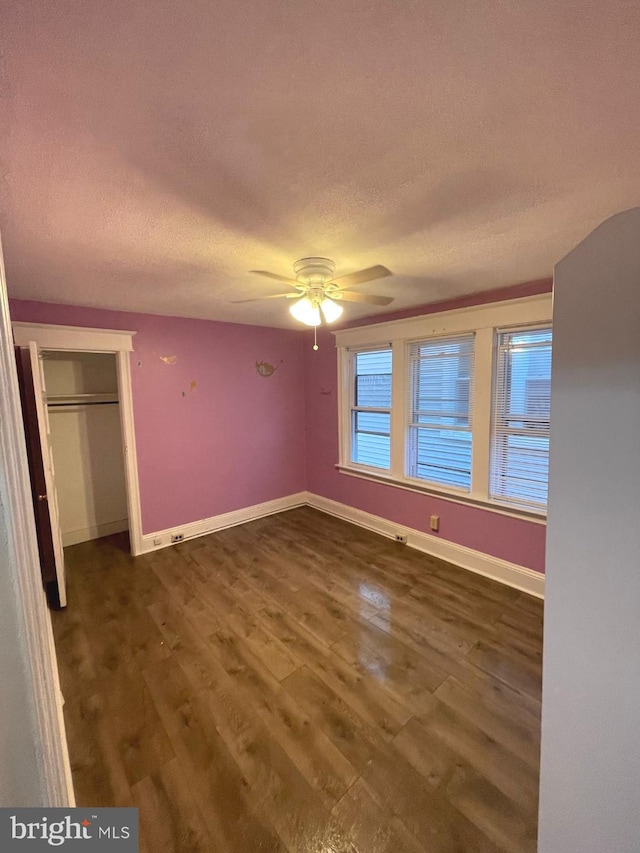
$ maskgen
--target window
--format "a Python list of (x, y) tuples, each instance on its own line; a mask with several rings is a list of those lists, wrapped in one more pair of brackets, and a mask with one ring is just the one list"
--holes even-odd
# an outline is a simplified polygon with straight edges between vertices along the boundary
[(551, 294), (545, 294), (336, 331), (339, 354), (340, 398), (340, 453), (338, 467), (341, 471), (410, 489), (437, 494), (450, 500), (487, 506), (498, 512), (520, 512), (532, 516), (545, 516), (547, 495), (551, 361)]
[(351, 408), (351, 461), (358, 464), (383, 469), (390, 469), (391, 374), (392, 362), (392, 354), (391, 347), (383, 350), (374, 350), (353, 353), (353, 396)]
[(470, 391), (473, 371), (474, 349), (474, 334), (449, 338), (438, 338), (409, 345), (409, 417), (407, 441), (407, 476), (468, 491), (471, 487), (472, 432)]
[(547, 501), (552, 333), (550, 328), (545, 329), (505, 331), (498, 334), (497, 343), (492, 431), (490, 495), (494, 499), (531, 508), (543, 508)]

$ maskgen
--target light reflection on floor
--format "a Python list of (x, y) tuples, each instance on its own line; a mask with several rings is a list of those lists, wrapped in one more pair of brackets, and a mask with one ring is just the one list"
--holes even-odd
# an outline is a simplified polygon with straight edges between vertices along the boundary
[(368, 603), (373, 605), (379, 610), (389, 610), (390, 606), (389, 599), (386, 593), (373, 583), (360, 582), (358, 591), (360, 598)]
[[(358, 591), (362, 604), (360, 612), (365, 620), (370, 614), (370, 606), (372, 605), (377, 608), (377, 612), (389, 619), (391, 614), (391, 604), (388, 596), (384, 591), (374, 584), (360, 582)], [(370, 674), (379, 681), (386, 681), (387, 661), (376, 652), (361, 642), (358, 652), (358, 663)]]

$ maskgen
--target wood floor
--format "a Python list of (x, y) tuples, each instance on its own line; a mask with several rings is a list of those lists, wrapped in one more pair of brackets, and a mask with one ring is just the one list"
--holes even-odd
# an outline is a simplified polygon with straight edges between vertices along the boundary
[(542, 602), (310, 509), (301, 508), (132, 559), (123, 535), (67, 548), (69, 605), (53, 615), (74, 781), (79, 806), (135, 805), (140, 808), (141, 849), (150, 853), (205, 851), (212, 853), (479, 853), (535, 851), (540, 713)]

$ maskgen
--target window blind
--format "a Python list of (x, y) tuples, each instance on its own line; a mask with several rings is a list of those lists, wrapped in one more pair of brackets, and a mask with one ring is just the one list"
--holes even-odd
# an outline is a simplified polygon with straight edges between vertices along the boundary
[(407, 476), (469, 491), (471, 486), (472, 430), (472, 391), (474, 356), (474, 333), (460, 336), (439, 338), (410, 344), (408, 348), (409, 405), (407, 455)]
[(518, 506), (544, 510), (547, 502), (548, 475), (552, 332), (550, 328), (530, 330), (514, 330), (499, 332), (497, 336), (490, 471), (490, 497)]
[(391, 347), (383, 350), (356, 352), (353, 357), (353, 393), (351, 411), (351, 461), (364, 465), (388, 470), (390, 466), (391, 379), (392, 361)]

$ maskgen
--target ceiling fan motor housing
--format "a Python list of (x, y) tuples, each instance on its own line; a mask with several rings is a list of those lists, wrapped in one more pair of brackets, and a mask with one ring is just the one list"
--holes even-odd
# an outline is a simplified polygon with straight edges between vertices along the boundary
[(293, 268), (297, 279), (300, 283), (314, 285), (322, 286), (325, 282), (329, 282), (333, 279), (335, 270), (335, 263), (331, 259), (319, 257), (311, 257), (298, 260), (294, 263)]

